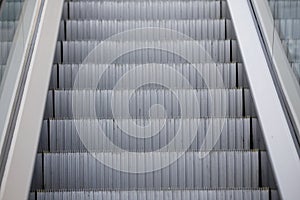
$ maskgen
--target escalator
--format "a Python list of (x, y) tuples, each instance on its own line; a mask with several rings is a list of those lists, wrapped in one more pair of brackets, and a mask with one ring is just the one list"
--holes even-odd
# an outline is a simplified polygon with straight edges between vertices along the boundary
[(203, 199), (211, 200), (254, 199), (268, 200), (285, 199), (298, 199), (300, 192), (300, 115), (299, 20), (299, 2), (293, 0), (117, 0), (0, 0), (0, 199), (28, 199), (32, 200), (81, 199)]
[[(145, 1), (117, 1), (75, 0), (65, 2), (60, 27), (37, 155), (29, 198), (38, 200), (71, 199), (216, 199), (253, 199), (270, 200), (279, 199), (273, 174), (252, 98), (237, 40), (226, 1), (222, 0), (179, 1), (175, 0), (161, 1), (157, 0)], [(192, 62), (175, 53), (164, 51), (164, 47), (179, 47), (189, 49), (191, 41), (201, 45), (210, 58), (196, 59)], [(217, 136), (221, 120), (222, 124), (221, 135), (212, 149), (202, 144), (208, 131)], [(127, 52), (106, 63), (101, 58), (127, 46), (135, 47), (135, 51)], [(132, 131), (136, 128), (146, 127), (150, 124), (154, 127), (164, 125), (157, 135), (146, 137), (148, 131)], [(150, 82), (136, 88), (136, 83), (151, 80), (147, 75), (167, 80), (168, 86)], [(122, 109), (126, 103), (125, 99), (129, 99), (129, 115), (125, 112), (114, 113), (113, 106)], [(227, 105), (221, 115), (214, 112), (213, 105)], [(167, 31), (149, 35), (141, 30), (155, 30), (156, 27)], [(189, 88), (181, 78), (171, 73), (175, 71), (180, 73), (189, 83)], [(135, 137), (122, 130), (122, 125), (140, 136)], [(118, 81), (128, 74), (128, 80), (118, 88)], [(184, 33), (185, 37), (179, 37), (176, 33), (168, 35), (169, 30)], [(78, 102), (92, 104), (81, 108), (74, 107)], [(131, 152), (138, 152), (141, 159), (132, 159)], [(109, 47), (103, 51), (97, 49), (104, 42)], [(211, 103), (212, 96), (221, 97), (216, 104)], [(183, 135), (172, 143), (181, 127)], [(133, 29), (138, 30), (135, 35), (125, 35)], [(104, 140), (99, 134), (102, 130), (109, 140)], [(165, 108), (164, 112), (160, 112), (155, 106), (160, 105)], [(98, 83), (94, 88), (93, 81), (101, 76)], [(117, 99), (114, 106), (110, 103), (113, 98)], [(89, 56), (96, 48), (95, 56)], [(199, 53), (191, 48), (190, 53)], [(162, 166), (157, 169), (149, 165)], [(202, 157), (203, 152), (209, 154)], [(192, 127), (199, 127), (196, 131)], [(128, 169), (137, 169), (136, 172)]]

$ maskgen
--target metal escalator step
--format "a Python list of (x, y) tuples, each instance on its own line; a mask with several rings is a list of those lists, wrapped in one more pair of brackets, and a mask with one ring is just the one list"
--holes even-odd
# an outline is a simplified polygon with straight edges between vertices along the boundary
[[(212, 117), (233, 117), (254, 116), (254, 111), (253, 104), (249, 89), (214, 89), (210, 90), (206, 89), (197, 90), (185, 89), (177, 89), (171, 90), (157, 89), (151, 90), (74, 90), (54, 90), (54, 96), (49, 95), (50, 101), (54, 98), (53, 108), (49, 107), (48, 110), (54, 110), (54, 118), (98, 118), (102, 119), (121, 118), (149, 118), (149, 110), (152, 105), (159, 104), (165, 108), (164, 113), (158, 107), (151, 109), (151, 118), (174, 118), (178, 117), (189, 118)], [(127, 98), (129, 102), (129, 114), (126, 110), (125, 101)], [(112, 108), (116, 109), (113, 116)], [(216, 108), (222, 104), (223, 108)], [(95, 105), (90, 105), (93, 101)], [(215, 103), (211, 102), (215, 99)], [(73, 111), (73, 103), (75, 107)], [(199, 110), (195, 110), (198, 106)], [(114, 99), (111, 98), (113, 94)]]
[[(174, 189), (215, 188), (230, 188), (234, 187), (243, 188), (252, 188), (259, 187), (259, 157), (257, 151), (211, 151), (209, 155), (201, 160), (199, 152), (188, 152), (181, 154), (184, 152), (160, 152), (140, 153), (138, 159), (128, 152), (118, 153), (45, 153), (43, 159), (38, 160), (37, 166), (43, 167), (43, 174), (37, 174), (35, 178), (43, 179), (45, 189), (142, 189), (166, 189), (170, 188)], [(179, 159), (162, 169), (145, 173), (134, 173), (122, 172), (113, 168), (125, 169), (129, 167), (132, 169), (147, 170), (150, 165), (154, 167), (161, 166), (166, 161), (172, 160), (177, 158)], [(94, 158), (105, 161), (105, 165)], [(107, 163), (113, 167), (106, 167)]]
[(172, 0), (156, 1), (134, 1), (131, 0), (127, 1), (80, 1), (66, 2), (64, 8), (64, 19), (101, 19), (108, 20), (121, 19), (125, 20), (126, 19), (130, 20), (147, 19), (147, 20), (151, 19), (155, 20), (166, 19), (201, 19), (205, 18), (214, 19), (219, 19), (223, 17), (226, 12), (221, 12), (221, 10), (227, 9), (226, 2), (224, 1), (196, 1), (192, 0), (186, 1), (176, 1)]
[(271, 190), (271, 194), (269, 195), (271, 195), (271, 199), (274, 200), (280, 200), (281, 199), (279, 194), (278, 190)]
[[(232, 150), (237, 149), (255, 149), (266, 150), (260, 127), (257, 118), (229, 118), (226, 119), (223, 127), (223, 131), (221, 135), (219, 140), (215, 146), (214, 150), (225, 150), (225, 147)], [(79, 151), (86, 150), (86, 148), (82, 143), (72, 120), (56, 120), (44, 120), (42, 126), (38, 152), (69, 151)], [(200, 137), (202, 132), (207, 127), (203, 127), (199, 128), (199, 132), (197, 132), (196, 141), (192, 143), (192, 144), (189, 150), (195, 150), (200, 149), (199, 147), (201, 143)], [(206, 119), (193, 119), (201, 122), (209, 121)], [(173, 123), (177, 119), (168, 119), (167, 122)], [(227, 140), (224, 138), (229, 138), (234, 135), (236, 135), (236, 138)], [(98, 121), (96, 120), (81, 120), (86, 122), (91, 121)], [(245, 141), (240, 141), (239, 138), (245, 138)], [(104, 122), (109, 122), (109, 120), (100, 120)], [(120, 140), (123, 141), (122, 138), (126, 136), (122, 135)], [(149, 148), (145, 146), (145, 151)], [(247, 140), (250, 136), (250, 141)]]
[[(34, 192), (30, 192), (28, 198), (28, 200), (37, 200), (36, 195)], [(44, 198), (43, 197), (43, 199), (44, 199)]]
[[(75, 64), (71, 65), (64, 65), (62, 64), (55, 66), (52, 72), (52, 88), (56, 89), (70, 89), (74, 88), (79, 89), (92, 89), (95, 87), (91, 80), (95, 80), (99, 79), (99, 83), (97, 85), (97, 89), (105, 90), (109, 90), (114, 88), (122, 76), (127, 75), (130, 81), (123, 83), (121, 87), (124, 89), (135, 89), (136, 85), (135, 80), (140, 77), (144, 77), (144, 80), (150, 79), (156, 77), (164, 77), (165, 80), (170, 88), (193, 88), (197, 89), (204, 88), (243, 88), (248, 86), (243, 81), (242, 83), (243, 76), (242, 72), (237, 71), (241, 70), (236, 63), (221, 63), (213, 64), (215, 63), (179, 64), (159, 64), (151, 63), (153, 64), (148, 64), (143, 67), (134, 64), (114, 65), (79, 65)], [(150, 84), (142, 87), (145, 89), (162, 89), (165, 87), (155, 84)], [(189, 87), (182, 82), (182, 78), (186, 79), (189, 83)], [(172, 71), (180, 74), (180, 78), (171, 73), (169, 73)], [(80, 84), (74, 85), (77, 77), (80, 81)], [(136, 72), (141, 75), (137, 77)], [(242, 80), (239, 83), (238, 80)]]
[[(249, 87), (246, 75), (244, 71), (244, 67), (242, 63), (191, 63), (193, 64), (185, 63), (175, 64), (161, 65), (170, 69), (178, 70), (189, 82), (192, 88), (199, 89), (207, 88), (208, 84), (213, 89), (222, 88), (230, 89), (239, 88), (249, 88)], [(79, 69), (86, 69), (87, 76), (91, 75), (91, 80), (96, 80), (100, 78), (99, 70), (106, 65), (95, 65), (91, 64), (87, 65), (69, 64), (57, 64), (53, 65), (49, 89), (70, 89), (74, 87), (74, 82)], [(132, 72), (139, 65), (131, 64), (126, 64), (120, 65), (110, 64), (108, 68), (100, 79), (97, 89), (104, 89), (109, 90), (113, 88), (117, 82), (118, 78), (126, 72)], [(153, 88), (162, 89), (159, 85), (152, 84), (143, 86), (143, 88)], [(82, 89), (84, 88), (91, 89), (89, 82), (81, 83)], [(163, 76), (170, 76), (163, 69), (162, 71)], [(154, 63), (148, 64), (148, 66), (157, 65)], [(192, 75), (191, 72), (198, 72)], [(297, 72), (296, 64), (294, 68)], [(114, 78), (109, 78), (110, 74)], [(88, 80), (85, 76), (82, 78)], [(125, 89), (134, 89), (129, 87)], [(151, 72), (152, 74), (158, 72)]]
[[(224, 62), (241, 62), (241, 57), (238, 48), (237, 40), (207, 40), (195, 41), (191, 40), (155, 41), (125, 41), (107, 41), (103, 43), (100, 41), (66, 41), (57, 43), (57, 49), (54, 63), (73, 64), (82, 64), (88, 59), (88, 63), (107, 64), (113, 64), (111, 63), (106, 63), (105, 57), (112, 51), (116, 51), (115, 53), (119, 52), (115, 50), (123, 51), (121, 49), (134, 49), (133, 53), (127, 50), (127, 54), (122, 53), (124, 56), (116, 55), (118, 56), (114, 62), (116, 64), (128, 64), (133, 63), (137, 64), (152, 63), (192, 63), (217, 62), (215, 63)], [(188, 62), (185, 57), (187, 55), (178, 55), (175, 49), (186, 49), (190, 54)], [(198, 56), (200, 52), (203, 56)]]
[[(217, 132), (216, 126), (221, 126), (222, 132), (219, 139), (214, 147), (215, 150), (250, 150), (251, 146), (252, 131), (255, 127), (251, 127), (251, 118), (228, 118), (226, 119), (186, 119), (182, 120), (178, 119), (154, 119), (148, 120), (142, 119), (128, 120), (124, 119), (120, 120), (116, 124), (115, 120), (51, 120), (47, 123), (49, 132), (44, 132), (40, 142), (50, 145), (49, 152), (64, 151), (82, 151), (86, 150), (86, 146), (95, 151), (108, 151), (117, 152), (121, 150), (126, 150), (132, 152), (150, 152), (155, 151), (167, 146), (166, 151), (184, 151), (186, 146), (190, 146), (188, 150), (208, 150), (207, 144), (203, 144), (208, 130), (212, 126), (213, 131)], [(137, 134), (142, 138), (135, 138), (130, 136), (123, 127), (133, 130), (134, 128), (131, 123), (137, 124), (146, 128), (136, 132), (133, 131), (129, 134)], [(158, 129), (151, 137), (147, 136), (149, 130), (146, 126), (150, 124)], [(87, 143), (82, 143), (82, 137), (88, 138)], [(176, 138), (176, 142), (171, 145), (167, 145)], [(109, 139), (109, 142), (101, 138), (105, 136)], [(101, 136), (100, 129), (105, 135)], [(182, 132), (179, 130), (182, 125)], [(115, 148), (115, 145), (122, 149)], [(216, 133), (212, 135), (218, 135)]]
[(49, 137), (50, 137), (49, 132), (50, 125), (49, 124), (49, 120), (43, 120), (41, 129), (40, 134), (40, 136), (38, 148), (38, 152), (43, 152), (47, 151), (46, 152), (50, 150), (49, 147), (50, 146)]
[(124, 191), (45, 191), (37, 192), (36, 196), (37, 196), (36, 200), (70, 200), (68, 199), (77, 200), (96, 200), (100, 199), (107, 200), (138, 200), (142, 199), (147, 200), (179, 200), (183, 199), (188, 200), (193, 200), (197, 199), (206, 200), (238, 200), (242, 199), (247, 200), (269, 200), (270, 198), (269, 189), (224, 189), (222, 190), (160, 190), (154, 191), (156, 190)]
[(264, 187), (268, 187), (274, 189), (276, 189), (277, 188), (275, 179), (273, 173), (271, 163), (269, 160), (267, 152), (263, 151), (265, 152), (260, 152), (261, 166), (261, 186)]
[[(35, 191), (38, 190), (43, 189), (43, 177), (42, 179), (43, 173), (43, 154), (37, 154), (36, 157), (35, 162), (34, 169), (32, 177), (31, 187), (31, 191)], [(34, 193), (30, 193), (30, 199), (32, 199), (34, 195), (32, 194)]]
[[(61, 23), (60, 31), (64, 31), (65, 29), (65, 33), (59, 33), (66, 36), (66, 40), (104, 40), (108, 38), (113, 35), (126, 31), (133, 29), (138, 29), (154, 27), (154, 28), (169, 29), (173, 31), (176, 31), (189, 37), (196, 40), (215, 40), (234, 39), (232, 22), (229, 20), (222, 19), (218, 20), (133, 20), (129, 21), (127, 20), (123, 21), (109, 20), (90, 20), (70, 21), (68, 20)], [(179, 37), (174, 34), (170, 35), (164, 34), (163, 29), (159, 34), (147, 33), (150, 31), (141, 32), (140, 34), (136, 34), (134, 40), (141, 40), (145, 38), (156, 40), (175, 40)]]
[(266, 147), (265, 142), (263, 137), (263, 133), (260, 126), (259, 121), (258, 119), (252, 119), (251, 123), (252, 131), (252, 143), (253, 149), (259, 149), (265, 151), (266, 151)]

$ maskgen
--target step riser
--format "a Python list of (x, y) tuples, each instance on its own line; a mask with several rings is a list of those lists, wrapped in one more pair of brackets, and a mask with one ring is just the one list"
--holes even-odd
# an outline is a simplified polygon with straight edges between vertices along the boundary
[[(132, 49), (136, 51), (126, 54), (118, 58), (115, 58), (114, 63), (117, 64), (129, 64), (162, 63), (160, 64), (169, 63), (200, 63), (217, 62), (215, 63), (223, 62), (227, 63), (234, 62), (241, 62), (242, 60), (238, 48), (238, 43), (234, 40), (229, 40), (197, 41), (199, 42), (178, 40), (176, 41), (148, 41), (150, 42), (142, 41), (131, 41), (126, 42), (122, 41), (117, 42), (115, 41), (106, 41), (104, 44), (99, 41), (85, 41), (59, 42), (57, 45), (54, 63), (73, 64), (91, 63), (102, 64), (113, 64), (105, 61), (110, 51), (120, 49)], [(183, 50), (182, 55), (177, 55), (177, 49)], [(201, 52), (206, 55), (199, 56)], [(186, 57), (190, 57), (187, 62)], [(101, 43), (101, 48), (98, 47)]]
[[(131, 82), (123, 82), (121, 86), (124, 89), (136, 89), (135, 81), (137, 78), (136, 72), (139, 71), (139, 77), (145, 80), (157, 77), (163, 77), (163, 79), (170, 88), (191, 88), (198, 89), (211, 88), (215, 89), (220, 88), (243, 88), (248, 87), (242, 64), (172, 64), (168, 65), (148, 64), (143, 69), (137, 65), (54, 65), (52, 72), (52, 75), (50, 87), (52, 89), (74, 89), (76, 77), (81, 83), (75, 87), (80, 89), (95, 89), (90, 80), (100, 80), (96, 89), (107, 90), (112, 90), (125, 74)], [(143, 89), (162, 89), (165, 87), (155, 84), (143, 86)], [(188, 81), (189, 85), (183, 83), (182, 78), (186, 79)], [(175, 72), (182, 77), (180, 80), (178, 76), (173, 76)], [(171, 69), (174, 73), (170, 73)]]
[[(276, 183), (272, 172), (271, 165), (268, 158), (267, 152), (263, 151), (259, 153), (259, 175), (261, 182), (259, 183), (260, 187), (268, 187), (276, 190)], [(43, 164), (42, 164), (44, 161), (43, 154), (37, 154), (37, 157), (35, 167), (31, 189), (32, 191), (45, 188), (44, 187), (43, 170), (42, 168)], [(272, 192), (272, 196), (278, 197), (274, 199), (279, 199), (277, 194), (273, 194)], [(223, 154), (228, 154), (229, 152), (224, 151)], [(228, 162), (227, 164), (227, 168), (233, 166), (228, 165)], [(211, 188), (215, 188), (218, 186), (211, 186)], [(90, 156), (86, 155), (87, 156), (92, 159), (95, 159)], [(197, 154), (197, 152), (195, 152), (191, 154)], [(205, 177), (200, 177), (204, 180)], [(213, 151), (212, 153), (218, 153)], [(76, 156), (75, 157), (79, 154), (75, 155), (72, 157)], [(235, 152), (231, 152), (231, 155), (233, 153)], [(227, 171), (225, 170), (227, 174), (228, 172)], [(146, 188), (145, 186), (145, 189), (150, 190)], [(238, 152), (236, 153), (240, 153), (242, 152)], [(59, 154), (55, 154), (56, 156)], [(226, 159), (227, 163), (228, 159)], [(194, 171), (195, 175), (196, 171)], [(235, 190), (233, 191), (237, 191), (239, 190)], [(196, 169), (195, 166), (194, 169)]]
[[(60, 29), (60, 35), (59, 39), (64, 40), (62, 36), (66, 35), (66, 40), (105, 40), (113, 35), (133, 29), (137, 29), (153, 27), (158, 28), (165, 29), (169, 29), (178, 32), (196, 40), (217, 40), (234, 39), (235, 37), (233, 33), (234, 32), (232, 22), (228, 20), (166, 20), (162, 21), (70, 21), (62, 22)], [(136, 34), (135, 39), (136, 41), (146, 39), (144, 38), (155, 40), (175, 40), (180, 38), (174, 34), (172, 35), (166, 35), (163, 31), (159, 34), (152, 35), (152, 34), (147, 35), (147, 31), (146, 33)]]
[[(98, 151), (119, 151), (115, 147), (101, 140), (99, 134), (101, 129), (115, 145), (129, 151), (154, 151), (162, 148), (170, 143), (179, 129), (179, 125), (183, 125), (183, 134), (175, 145), (170, 145), (166, 151), (184, 151), (185, 143), (190, 142), (189, 138), (195, 137), (189, 150), (200, 150), (201, 147), (204, 150), (208, 149), (206, 145), (203, 145), (204, 140), (210, 126), (215, 130), (218, 124), (223, 123), (222, 132), (218, 141), (214, 148), (216, 150), (236, 149), (240, 150), (244, 149), (249, 150), (251, 145), (259, 146), (257, 139), (261, 135), (260, 130), (253, 130), (257, 127), (251, 127), (252, 121), (257, 119), (223, 119), (210, 121), (205, 119), (183, 120), (167, 120), (165, 125), (150, 138), (143, 138), (139, 139), (131, 137), (112, 120), (76, 120), (76, 122), (69, 120), (63, 120), (59, 121), (53, 120), (44, 123), (46, 127), (43, 128), (41, 142), (46, 145), (51, 144), (49, 150), (47, 146), (43, 150), (52, 152), (59, 151), (78, 151), (87, 150), (79, 138), (89, 136), (89, 148)], [(134, 120), (134, 123), (141, 125), (146, 125), (150, 123), (152, 127), (159, 127), (164, 124), (164, 120), (153, 120), (149, 121), (143, 120)], [(136, 133), (132, 127), (130, 129), (129, 120), (122, 120), (119, 124), (125, 125), (131, 130), (131, 134)], [(137, 134), (142, 137), (149, 133), (145, 129)], [(198, 127), (195, 134), (190, 127)], [(251, 144), (251, 139), (254, 144)], [(79, 128), (80, 132), (76, 129)]]
[(129, 1), (125, 2), (119, 1), (114, 2), (112, 1), (104, 1), (100, 2), (95, 1), (91, 2), (70, 2), (65, 4), (64, 9), (64, 19), (102, 19), (106, 20), (115, 19), (127, 19), (131, 20), (142, 19), (151, 19), (155, 20), (164, 19), (202, 19), (206, 18), (213, 19), (219, 19), (223, 17), (229, 17), (226, 4), (226, 1), (186, 1), (182, 2), (178, 1), (151, 1), (153, 2), (145, 1)]
[[(258, 152), (211, 152), (208, 156), (203, 159), (199, 159), (199, 153), (195, 152), (188, 152), (168, 167), (160, 170), (143, 174), (134, 174), (117, 171), (103, 165), (89, 154), (83, 153), (73, 153), (45, 154), (43, 159), (44, 161), (44, 175), (40, 174), (40, 177), (44, 176), (45, 189), (84, 189), (142, 189), (146, 188), (150, 189), (173, 188), (206, 188), (247, 187), (259, 187), (259, 161)], [(153, 162), (160, 163), (162, 159), (166, 160), (182, 154), (176, 153), (150, 153), (144, 155), (138, 163), (141, 169)], [(121, 167), (126, 164), (124, 161), (128, 159), (128, 153), (100, 153), (94, 155), (107, 161), (111, 161), (112, 166)], [(134, 160), (127, 160), (132, 166), (137, 166)], [(149, 155), (152, 155), (152, 162)], [(37, 166), (42, 167), (41, 163)]]
[[(74, 126), (74, 122), (71, 120), (44, 120), (42, 126), (40, 144), (39, 142), (38, 152), (63, 151), (67, 151), (86, 150), (79, 138), (77, 131)], [(250, 137), (250, 147), (253, 149), (257, 149), (266, 150), (260, 127), (257, 119), (253, 118), (247, 119), (226, 119), (224, 126), (223, 131), (220, 137), (220, 141), (216, 145), (214, 149), (216, 150), (221, 149), (221, 151), (224, 146), (229, 145), (228, 149), (237, 149), (237, 145), (243, 143), (245, 148), (248, 144), (246, 141), (241, 142), (238, 138), (245, 138)], [(199, 139), (200, 135), (198, 132), (197, 137), (197, 142), (192, 143), (192, 145), (189, 150), (194, 150), (199, 148)], [(232, 134), (236, 134), (237, 138), (231, 140), (227, 137)], [(112, 120), (100, 120), (99, 124), (100, 123), (107, 123)], [(202, 119), (195, 120), (203, 123), (208, 120)], [(171, 123), (177, 119), (167, 120), (167, 122)], [(84, 120), (88, 122), (91, 121), (99, 121), (97, 120)], [(237, 125), (233, 126), (229, 127), (232, 123)], [(238, 130), (238, 127), (244, 128), (242, 130)], [(250, 131), (248, 125), (250, 119)], [(200, 127), (201, 131), (206, 127)]]
[(147, 200), (179, 200), (183, 199), (188, 200), (196, 200), (194, 199), (209, 200), (215, 199), (222, 200), (242, 200), (240, 199), (248, 200), (255, 199), (266, 200), (270, 199), (268, 190), (242, 190), (234, 191), (236, 190), (220, 191), (211, 190), (203, 191), (182, 191), (140, 191), (136, 192), (126, 191), (116, 192), (118, 191), (88, 192), (66, 192), (44, 193), (37, 193), (37, 200), (70, 200), (68, 199), (77, 200), (96, 200), (101, 199), (108, 200), (138, 200), (142, 199)]
[[(47, 107), (45, 117), (68, 118), (98, 118), (103, 119), (120, 118), (149, 118), (149, 110), (152, 105), (158, 104), (164, 107), (165, 111), (157, 107), (151, 110), (151, 118), (175, 118), (179, 117), (188, 118), (213, 117), (234, 117), (255, 116), (253, 104), (249, 90), (243, 90), (239, 89), (233, 90), (205, 90), (139, 90), (135, 91), (131, 90), (99, 90), (71, 91), (54, 91), (54, 95), (50, 92), (48, 96)], [(129, 100), (129, 104), (123, 104), (125, 99)], [(129, 106), (129, 113), (127, 112), (125, 106)], [(114, 114), (112, 111), (112, 103), (114, 106)], [(112, 94), (114, 98), (112, 100)]]

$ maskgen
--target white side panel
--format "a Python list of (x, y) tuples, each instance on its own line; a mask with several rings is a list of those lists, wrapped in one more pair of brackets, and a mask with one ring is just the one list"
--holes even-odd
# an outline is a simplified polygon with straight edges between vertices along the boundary
[(15, 130), (11, 148), (9, 154), (1, 188), (0, 199), (26, 200), (29, 192), (30, 185), (39, 138), (45, 104), (47, 95), (50, 76), (59, 25), (63, 4), (63, 0), (45, 0), (45, 2), (36, 41), (28, 74), (28, 78), (26, 83)]
[(291, 135), (290, 130), (275, 87), (272, 78), (264, 53), (256, 27), (248, 4), (248, 0), (227, 0), (238, 39), (246, 70), (260, 122), (264, 135), (265, 140), (274, 172), (277, 180), (279, 190), (283, 199), (292, 200), (299, 199), (300, 193), (300, 161)]

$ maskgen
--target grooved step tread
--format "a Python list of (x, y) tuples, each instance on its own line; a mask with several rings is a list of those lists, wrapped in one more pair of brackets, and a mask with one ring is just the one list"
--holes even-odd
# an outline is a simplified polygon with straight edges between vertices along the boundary
[[(176, 190), (146, 191), (58, 191), (38, 192), (35, 194), (31, 194), (32, 198), (29, 200), (69, 200), (70, 198), (74, 200), (94, 200), (98, 199), (109, 200), (136, 200), (140, 199), (149, 200), (178, 200), (182, 199), (191, 200), (199, 199), (212, 200), (218, 199), (219, 200), (238, 200), (242, 199), (247, 200), (269, 200), (271, 195), (269, 190), (266, 188), (264, 189), (238, 189), (216, 190)], [(35, 195), (37, 198), (35, 199)]]

